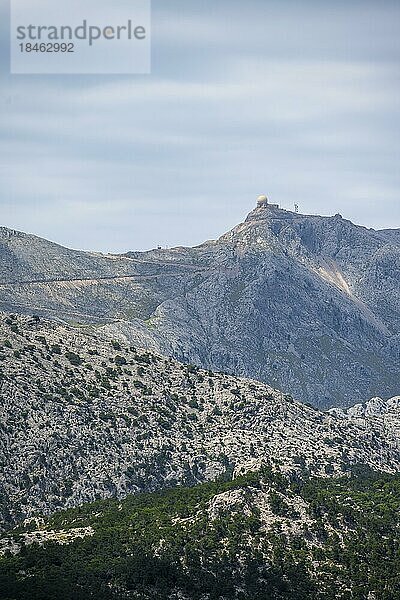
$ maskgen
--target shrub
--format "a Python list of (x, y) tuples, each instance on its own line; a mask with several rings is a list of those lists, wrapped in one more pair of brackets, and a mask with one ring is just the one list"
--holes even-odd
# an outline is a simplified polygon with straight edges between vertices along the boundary
[(122, 356), (118, 355), (115, 358), (115, 364), (118, 366), (126, 365), (127, 363), (126, 359)]
[(77, 354), (73, 352), (69, 351), (68, 350), (65, 354), (66, 357), (72, 365), (77, 366), (81, 365), (83, 363), (83, 359)]

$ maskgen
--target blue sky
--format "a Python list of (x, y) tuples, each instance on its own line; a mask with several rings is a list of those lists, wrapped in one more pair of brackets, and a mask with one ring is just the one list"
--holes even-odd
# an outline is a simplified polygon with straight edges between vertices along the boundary
[(266, 193), (272, 200), (291, 210), (295, 201), (304, 213), (340, 214), (367, 227), (400, 227), (399, 165), (400, 153), (400, 93), (399, 70), (400, 48), (400, 2), (334, 1), (204, 0), (153, 0), (153, 74), (146, 76), (9, 76), (6, 3), (2, 0), (0, 155), (0, 224), (40, 235), (71, 247), (107, 251), (146, 249), (156, 246), (193, 245), (218, 236), (242, 220), (253, 207), (257, 194)]

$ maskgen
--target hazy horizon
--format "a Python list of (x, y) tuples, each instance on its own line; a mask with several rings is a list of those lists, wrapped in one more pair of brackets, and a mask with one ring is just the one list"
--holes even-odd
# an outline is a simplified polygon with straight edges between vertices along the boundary
[[(38, 237), (65, 247), (74, 250), (107, 254), (121, 254), (130, 251), (147, 251), (157, 248), (157, 246), (152, 246), (141, 248), (131, 247), (118, 251), (119, 250), (104, 249), (98, 248), (94, 249), (89, 247), (77, 247), (54, 238), (42, 236), (34, 231), (26, 230), (22, 230), (11, 226), (4, 223), (0, 223), (0, 227), (2, 227)], [(164, 248), (185, 247), (194, 247), (207, 241), (211, 241), (218, 238), (226, 233), (231, 229), (245, 220), (248, 213), (245, 214), (241, 220), (222, 231), (214, 237), (209, 237), (204, 239), (197, 243), (189, 244), (180, 244), (178, 243), (172, 246), (161, 246)], [(342, 218), (345, 220), (351, 221), (354, 225), (368, 228), (377, 231), (392, 229), (393, 230), (400, 229), (400, 227), (370, 227), (350, 220), (345, 215), (341, 214)], [(299, 210), (299, 214), (306, 216), (317, 216), (332, 217), (336, 215), (328, 215), (303, 213)], [(294, 212), (294, 208), (291, 208), (280, 206), (283, 210)], [(255, 208), (255, 204), (254, 204), (248, 212), (249, 212)]]

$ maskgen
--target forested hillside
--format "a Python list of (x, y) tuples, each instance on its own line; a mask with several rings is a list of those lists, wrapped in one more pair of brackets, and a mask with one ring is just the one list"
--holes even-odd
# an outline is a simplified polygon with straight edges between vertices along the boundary
[(58, 513), (47, 519), (36, 519), (12, 532), (2, 541), (2, 557), (0, 561), (0, 596), (5, 600), (123, 600), (264, 600), (268, 599), (313, 600), (395, 600), (399, 598), (400, 582), (399, 530), (400, 522), (400, 477), (359, 471), (349, 479), (303, 479), (287, 478), (265, 466), (259, 473), (249, 473), (232, 481), (208, 483), (192, 488), (178, 488), (157, 493), (131, 496), (122, 501), (106, 500)]

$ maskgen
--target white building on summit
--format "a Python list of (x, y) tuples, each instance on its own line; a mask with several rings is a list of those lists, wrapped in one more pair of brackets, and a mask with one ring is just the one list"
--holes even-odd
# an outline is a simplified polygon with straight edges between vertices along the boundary
[(257, 199), (257, 207), (260, 208), (264, 207), (268, 205), (268, 199), (266, 195), (259, 195)]
[(266, 195), (259, 195), (257, 199), (257, 208), (268, 208), (266, 207), (275, 208), (279, 208), (279, 205), (277, 204), (270, 204)]

